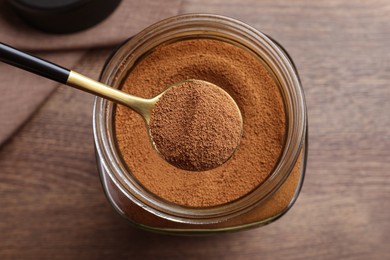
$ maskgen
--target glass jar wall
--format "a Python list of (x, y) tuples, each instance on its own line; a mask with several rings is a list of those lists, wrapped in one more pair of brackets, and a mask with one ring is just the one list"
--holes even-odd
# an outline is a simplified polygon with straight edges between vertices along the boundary
[(147, 28), (122, 45), (107, 62), (101, 74), (101, 81), (116, 88), (121, 88), (129, 75), (139, 62), (160, 46), (164, 46), (177, 42), (200, 39), (208, 39), (233, 45), (251, 54), (269, 70), (278, 86), (283, 100), (286, 117), (286, 132), (282, 151), (275, 166), (269, 176), (250, 192), (235, 200), (223, 204), (206, 207), (193, 207), (177, 204), (159, 197), (148, 189), (132, 174), (132, 170), (126, 164), (118, 147), (114, 124), (116, 105), (106, 100), (97, 97), (94, 108), (94, 133), (97, 161), (104, 190), (112, 206), (124, 217), (137, 226), (148, 230), (180, 234), (213, 233), (217, 232), (236, 231), (269, 223), (286, 213), (296, 200), (303, 183), (307, 154), (307, 116), (303, 92), (298, 74), (291, 59), (280, 45), (259, 31), (235, 19), (216, 15), (192, 14), (176, 16), (162, 21)]

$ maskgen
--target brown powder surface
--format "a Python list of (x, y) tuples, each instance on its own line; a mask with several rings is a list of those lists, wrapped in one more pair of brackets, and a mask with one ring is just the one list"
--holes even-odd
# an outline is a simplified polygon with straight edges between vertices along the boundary
[(271, 75), (255, 56), (240, 48), (220, 41), (207, 39), (197, 39), (172, 43), (158, 48), (143, 58), (131, 72), (122, 88), (126, 92), (146, 98), (154, 97), (174, 83), (189, 79), (199, 79), (213, 83), (227, 91), (234, 99), (239, 107), (243, 118), (243, 135), (239, 146), (231, 159), (221, 166), (212, 170), (193, 173), (179, 169), (166, 162), (155, 150), (150, 142), (143, 120), (138, 114), (122, 106), (117, 106), (115, 114), (115, 129), (119, 149), (127, 166), (131, 172), (146, 189), (164, 199), (177, 204), (196, 207), (220, 205), (238, 199), (254, 189), (265, 180), (273, 169), (278, 160), (283, 147), (286, 129), (285, 114), (282, 98), (278, 88)]
[(282, 212), (287, 210), (293, 198), (297, 191), (302, 172), (302, 165), (303, 155), (302, 153), (288, 178), (276, 192), (273, 196), (272, 196), (264, 203), (245, 214), (239, 216), (219, 223), (211, 224), (189, 224), (179, 223), (162, 218), (151, 213), (140, 207), (132, 202), (117, 189), (115, 185), (111, 182), (110, 178), (107, 178), (107, 191), (128, 218), (132, 222), (147, 228), (161, 230), (168, 228), (177, 229), (176, 231), (188, 229), (189, 230), (196, 230), (198, 227), (201, 230), (209, 229), (213, 230), (217, 230), (221, 228), (227, 228), (236, 227), (253, 224), (275, 217)]
[(240, 142), (241, 134), (241, 118), (239, 110), (230, 96), (220, 88), (207, 82), (196, 80), (198, 81), (186, 81), (165, 91), (156, 104), (152, 111), (151, 119), (149, 124), (153, 142), (163, 158), (173, 165), (182, 169), (193, 171), (200, 171), (209, 170), (221, 165), (230, 158)]

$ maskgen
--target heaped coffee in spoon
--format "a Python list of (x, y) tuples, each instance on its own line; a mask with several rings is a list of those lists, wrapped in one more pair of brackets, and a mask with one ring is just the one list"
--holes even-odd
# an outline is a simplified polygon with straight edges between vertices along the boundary
[(149, 125), (154, 144), (162, 157), (173, 165), (182, 169), (194, 171), (202, 171), (211, 169), (220, 166), (232, 156), (240, 141), (242, 124), (240, 111), (234, 101), (225, 91), (213, 84), (203, 81), (197, 80), (190, 80), (182, 83), (167, 90), (158, 101), (153, 109)]

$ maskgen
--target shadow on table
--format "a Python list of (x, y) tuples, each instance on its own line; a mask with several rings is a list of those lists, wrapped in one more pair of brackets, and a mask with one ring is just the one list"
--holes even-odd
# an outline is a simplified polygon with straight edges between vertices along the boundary
[(239, 254), (240, 248), (244, 247), (242, 239), (247, 240), (254, 236), (256, 232), (250, 231), (203, 236), (179, 236), (160, 234), (150, 232), (139, 229), (118, 218), (113, 217), (113, 226), (107, 235), (111, 237), (105, 239), (108, 243), (106, 249), (100, 248), (105, 251), (105, 255), (107, 254), (113, 257), (132, 257), (138, 259), (174, 259), (193, 258), (201, 256), (209, 258), (213, 258), (226, 256), (229, 252), (235, 255)]

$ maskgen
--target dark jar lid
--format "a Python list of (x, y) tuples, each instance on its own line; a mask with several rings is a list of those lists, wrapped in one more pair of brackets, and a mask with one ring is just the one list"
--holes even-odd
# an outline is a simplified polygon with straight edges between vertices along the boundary
[(19, 16), (30, 25), (40, 30), (51, 33), (69, 33), (79, 31), (93, 26), (106, 18), (114, 11), (121, 1), (122, 0), (7, 0), (14, 8), (14, 9)]

